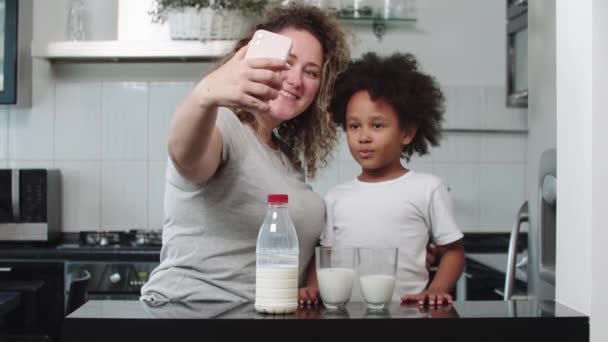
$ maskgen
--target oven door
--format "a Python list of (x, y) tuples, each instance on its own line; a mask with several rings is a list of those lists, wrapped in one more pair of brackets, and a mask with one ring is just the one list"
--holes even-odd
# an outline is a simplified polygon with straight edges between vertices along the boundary
[[(54, 341), (58, 340), (64, 315), (64, 299), (63, 295), (64, 281), (64, 261), (39, 261), (1, 260), (0, 265), (0, 291), (18, 292), (20, 296), (20, 305), (4, 318), (4, 331), (8, 332), (9, 337), (18, 340), (33, 340), (49, 338)], [(3, 338), (0, 333), (0, 341)]]
[(121, 262), (117, 261), (113, 262), (75, 262), (71, 261), (66, 263), (66, 298), (69, 298), (69, 285), (71, 282), (72, 275), (80, 274), (85, 270), (89, 272), (91, 277), (87, 286), (88, 299), (135, 299), (139, 298), (141, 288), (148, 279), (151, 272), (158, 264), (158, 262)]

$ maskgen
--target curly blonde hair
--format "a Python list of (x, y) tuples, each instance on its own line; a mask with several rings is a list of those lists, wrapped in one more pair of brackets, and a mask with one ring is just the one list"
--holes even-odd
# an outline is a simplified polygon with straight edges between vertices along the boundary
[[(264, 20), (259, 24), (244, 38), (237, 42), (233, 50), (223, 59), (222, 64), (231, 58), (239, 49), (248, 44), (256, 30), (261, 29), (277, 32), (287, 28), (292, 28), (309, 32), (320, 42), (323, 50), (323, 56), (321, 82), (317, 95), (309, 107), (302, 113), (293, 119), (282, 122), (273, 132), (273, 139), (295, 167), (306, 172), (308, 178), (314, 178), (318, 168), (326, 166), (330, 153), (337, 142), (337, 132), (329, 108), (332, 89), (338, 74), (346, 68), (350, 54), (344, 31), (336, 19), (329, 16), (317, 7), (294, 3), (287, 6), (277, 6), (268, 11)], [(235, 109), (237, 115), (241, 121), (256, 127), (256, 117), (252, 114), (241, 109)]]

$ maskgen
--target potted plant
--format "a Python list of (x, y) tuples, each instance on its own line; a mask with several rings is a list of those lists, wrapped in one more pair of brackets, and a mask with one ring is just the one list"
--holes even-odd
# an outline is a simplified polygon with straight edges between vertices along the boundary
[(214, 39), (238, 39), (245, 31), (250, 28), (261, 15), (271, 0), (155, 0), (155, 7), (149, 13), (152, 17), (153, 22), (158, 23), (169, 22), (171, 39), (197, 39), (201, 40)]
[(163, 23), (168, 20), (171, 38), (178, 40), (190, 40), (199, 39), (200, 34), (202, 27), (210, 24), (204, 24), (206, 22), (210, 23), (211, 17), (207, 10), (210, 5), (210, 0), (156, 0), (154, 3), (154, 8), (148, 12), (152, 17), (152, 22), (157, 23)]
[(269, 0), (216, 0), (215, 7), (216, 11), (213, 18), (213, 30), (212, 34), (217, 39), (237, 39), (242, 37), (260, 18), (269, 4)]

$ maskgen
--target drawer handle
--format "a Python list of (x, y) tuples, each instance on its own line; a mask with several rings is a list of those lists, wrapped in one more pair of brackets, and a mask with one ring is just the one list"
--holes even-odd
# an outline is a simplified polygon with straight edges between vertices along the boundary
[(0, 267), (0, 272), (10, 272), (12, 271), (12, 267)]

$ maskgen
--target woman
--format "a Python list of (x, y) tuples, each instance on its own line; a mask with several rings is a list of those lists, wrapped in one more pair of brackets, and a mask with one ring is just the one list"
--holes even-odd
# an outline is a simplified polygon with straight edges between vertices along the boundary
[(173, 114), (169, 135), (168, 150), (170, 159), (167, 171), (165, 197), (165, 220), (161, 261), (142, 290), (142, 301), (185, 301), (196, 300), (249, 301), (255, 298), (255, 249), (258, 231), (267, 211), (266, 196), (270, 193), (288, 193), (290, 214), (296, 228), (300, 244), (299, 277), (301, 286), (324, 224), (324, 202), (305, 184), (305, 175), (312, 178), (336, 143), (336, 132), (327, 109), (330, 91), (337, 75), (346, 65), (349, 54), (344, 35), (338, 23), (316, 7), (293, 5), (284, 8), (278, 7), (269, 12), (264, 23), (256, 27), (291, 37), (293, 44), (287, 63), (273, 59), (243, 59), (252, 33), (238, 42), (233, 52), (227, 56), (221, 66), (203, 78)]

